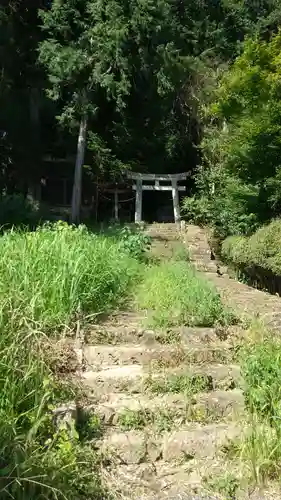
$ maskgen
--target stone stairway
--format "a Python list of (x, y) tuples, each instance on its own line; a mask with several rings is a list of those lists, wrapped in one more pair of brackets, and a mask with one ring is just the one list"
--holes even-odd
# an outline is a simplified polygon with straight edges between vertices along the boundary
[[(116, 494), (115, 498), (144, 499), (176, 498), (175, 495), (192, 494), (204, 491), (203, 478), (212, 471), (225, 467), (222, 448), (241, 433), (235, 421), (243, 411), (243, 403), (239, 367), (233, 363), (233, 344), (230, 331), (227, 340), (220, 340), (220, 333), (213, 329), (180, 328), (178, 344), (165, 345), (156, 340), (162, 333), (143, 330), (138, 317), (130, 315), (132, 326), (126, 321), (126, 315), (120, 315), (115, 324), (103, 325), (104, 333), (116, 343), (104, 345), (86, 345), (83, 350), (83, 357), (85, 370), (82, 375), (89, 397), (93, 399), (92, 407), (103, 423), (103, 436), (96, 445), (106, 458), (107, 465), (104, 469), (104, 476), (109, 489)], [(124, 330), (124, 340), (116, 333)]]
[[(79, 355), (82, 367), (81, 381), (86, 392), (88, 404), (87, 410), (100, 417), (101, 424), (101, 437), (94, 444), (103, 458), (102, 476), (114, 499), (135, 500), (185, 499), (192, 498), (224, 499), (224, 497), (209, 491), (207, 479), (212, 475), (223, 474), (227, 470), (235, 470), (235, 463), (230, 463), (225, 450), (241, 435), (241, 428), (237, 422), (244, 411), (242, 385), (239, 367), (236, 363), (236, 345), (241, 333), (237, 328), (175, 328), (164, 331), (149, 330), (144, 327), (144, 317), (133, 311), (124, 311), (114, 315), (87, 334), (79, 350)], [(182, 236), (174, 224), (154, 225), (146, 229), (153, 239), (152, 251), (157, 257), (169, 259), (178, 249)], [(191, 251), (200, 250), (196, 256), (202, 268), (215, 271), (207, 248), (202, 246), (203, 237), (200, 233)]]
[[(81, 383), (87, 395), (87, 411), (98, 416), (101, 422), (101, 436), (93, 442), (102, 460), (102, 474), (104, 482), (114, 499), (131, 500), (151, 500), (226, 499), (225, 495), (209, 488), (209, 477), (220, 477), (228, 473), (241, 474), (238, 465), (227, 452), (243, 432), (240, 423), (244, 413), (242, 382), (236, 356), (236, 348), (244, 332), (237, 327), (215, 328), (173, 328), (165, 331), (145, 329), (144, 317), (132, 310), (118, 312), (88, 333), (77, 350), (82, 368), (80, 375)], [(184, 240), (194, 265), (216, 284), (223, 293), (230, 290), (229, 282), (233, 283), (235, 300), (245, 306), (246, 297), (256, 296), (256, 291), (216, 273), (216, 265), (211, 259), (207, 240), (203, 230), (189, 225), (180, 231), (174, 224), (154, 224), (146, 229), (153, 239), (152, 252), (157, 258), (170, 259), (178, 249), (180, 242)], [(227, 498), (274, 498), (265, 494), (257, 497), (244, 491), (240, 495)], [(232, 294), (228, 299), (233, 303)]]
[(243, 317), (257, 318), (269, 328), (279, 334), (281, 330), (281, 301), (279, 297), (270, 294), (256, 289), (230, 278), (227, 273), (227, 268), (221, 267), (223, 272), (221, 276), (217, 274), (217, 266), (215, 262), (210, 259), (210, 250), (207, 237), (205, 231), (197, 226), (191, 225), (185, 225), (184, 229), (181, 234), (184, 242), (190, 253), (190, 257), (192, 262), (199, 271), (203, 271), (206, 277), (214, 283), (225, 303), (235, 308), (238, 313)]

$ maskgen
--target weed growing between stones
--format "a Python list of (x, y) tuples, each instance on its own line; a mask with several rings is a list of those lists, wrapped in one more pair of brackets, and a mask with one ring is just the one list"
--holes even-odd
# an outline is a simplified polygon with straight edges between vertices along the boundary
[(218, 420), (218, 415), (214, 410), (201, 406), (196, 405), (196, 400), (189, 400), (187, 399), (185, 407), (181, 409), (175, 410), (174, 408), (168, 407), (150, 409), (146, 408), (137, 410), (133, 410), (127, 409), (118, 415), (118, 425), (125, 430), (140, 430), (148, 427), (152, 427), (156, 433), (160, 433), (170, 431), (188, 423), (188, 422), (207, 423), (211, 423)]
[[(156, 432), (160, 432), (169, 431), (174, 427), (175, 423), (175, 419), (179, 423), (176, 417), (175, 412), (168, 408), (161, 409), (153, 409), (125, 410), (119, 415), (118, 419), (118, 423), (122, 429), (127, 430), (137, 430), (145, 428), (151, 426), (153, 426)], [(185, 420), (182, 418), (183, 422)]]
[(240, 485), (240, 479), (231, 473), (226, 472), (225, 474), (210, 477), (206, 477), (204, 481), (206, 487), (212, 492), (222, 494), (226, 500), (231, 500), (236, 498), (236, 492)]
[(155, 378), (149, 377), (145, 382), (145, 387), (151, 392), (155, 394), (175, 393), (176, 394), (182, 393), (188, 395), (190, 395), (205, 391), (212, 390), (213, 386), (211, 377), (203, 375), (187, 375), (181, 374), (179, 375), (175, 374), (171, 374), (160, 378)]
[(226, 324), (230, 322), (234, 319), (232, 314), (224, 308), (219, 295), (212, 285), (199, 275), (192, 266), (180, 261), (162, 262), (159, 266), (152, 265), (145, 270), (144, 278), (136, 291), (136, 304), (139, 310), (147, 310), (148, 318), (148, 325), (152, 327), (165, 327), (181, 325), (192, 326), (212, 326), (217, 323)]

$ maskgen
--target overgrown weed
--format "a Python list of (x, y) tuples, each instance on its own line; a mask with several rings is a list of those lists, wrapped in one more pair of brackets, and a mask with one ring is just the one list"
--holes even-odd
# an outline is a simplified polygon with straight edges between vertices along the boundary
[(184, 394), (188, 396), (201, 392), (208, 391), (213, 389), (213, 383), (211, 377), (205, 375), (197, 374), (199, 375), (179, 374), (167, 374), (162, 377), (148, 377), (145, 382), (145, 386), (147, 390), (155, 394), (163, 394), (167, 393)]
[(270, 480), (279, 479), (281, 470), (281, 340), (274, 336), (259, 324), (256, 333), (254, 326), (250, 331), (250, 336), (241, 353), (241, 365), (244, 384), (245, 401), (249, 417), (246, 427), (245, 437), (240, 444), (240, 456), (248, 465), (252, 481), (260, 485)]
[(224, 474), (216, 475), (204, 478), (204, 482), (207, 487), (210, 491), (214, 493), (218, 493), (223, 495), (225, 500), (232, 500), (236, 498), (236, 493), (240, 485), (240, 479), (233, 474), (229, 472), (225, 472)]
[(142, 408), (138, 410), (133, 410), (127, 409), (120, 413), (118, 419), (118, 423), (122, 429), (127, 430), (139, 430), (149, 426), (153, 426), (156, 432), (160, 432), (169, 431), (177, 424), (185, 422), (184, 415), (181, 415), (179, 419), (174, 411), (168, 407), (164, 408), (152, 409)]
[(91, 493), (95, 492), (95, 499), (102, 498), (102, 490), (98, 473), (97, 456), (89, 447), (81, 448), (78, 432), (71, 439), (68, 432), (64, 429), (56, 427), (53, 417), (53, 409), (63, 401), (69, 401), (76, 395), (69, 385), (61, 385), (43, 360), (40, 351), (40, 340), (33, 331), (28, 336), (20, 332), (11, 332), (10, 336), (3, 330), (0, 339), (1, 363), (0, 367), (1, 379), (0, 412), (0, 461), (2, 468), (0, 491), (1, 499), (27, 500), (31, 498), (39, 498), (51, 500), (63, 499), (74, 500), (78, 497), (88, 499)]
[(93, 317), (105, 312), (123, 299), (140, 269), (140, 263), (122, 247), (122, 241), (112, 240), (104, 236), (92, 234), (83, 226), (76, 228), (65, 223), (59, 223), (54, 225), (46, 225), (33, 232), (12, 231), (4, 235), (0, 240), (0, 328), (9, 324), (13, 328), (23, 324), (27, 327), (46, 330), (57, 329), (69, 324), (81, 315)]
[(56, 337), (65, 329), (71, 329), (80, 318), (94, 319), (101, 313), (105, 313), (118, 304), (126, 297), (139, 274), (142, 266), (136, 253), (137, 244), (141, 254), (144, 242), (134, 239), (133, 251), (125, 244), (121, 236), (113, 238), (91, 233), (83, 226), (77, 228), (61, 222), (52, 225), (48, 223), (32, 232), (11, 229), (0, 238), (0, 421), (0, 454), (1, 474), (0, 499), (29, 500), (33, 498), (49, 500), (105, 499), (99, 476), (99, 464), (96, 453), (87, 442), (90, 436), (98, 435), (99, 425), (94, 419), (76, 427), (70, 437), (68, 430), (55, 427), (52, 410), (64, 401), (75, 400), (76, 392), (66, 383), (61, 383), (57, 376), (75, 372), (77, 368), (75, 356), (66, 343), (60, 342), (55, 349), (50, 338)]
[(199, 275), (193, 267), (182, 261), (171, 261), (162, 263), (158, 266), (153, 265), (144, 270), (144, 276), (143, 280), (136, 291), (136, 303), (138, 308), (147, 311), (148, 317), (148, 325), (154, 327), (164, 327), (181, 325), (192, 326), (212, 326), (216, 323), (226, 324), (230, 322), (234, 319), (233, 315), (225, 309), (219, 295), (213, 286)]

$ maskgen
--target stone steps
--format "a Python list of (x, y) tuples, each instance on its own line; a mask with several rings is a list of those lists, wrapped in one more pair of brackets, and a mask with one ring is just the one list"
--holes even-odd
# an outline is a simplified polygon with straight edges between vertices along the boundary
[(226, 365), (213, 363), (204, 365), (180, 365), (175, 368), (161, 369), (155, 372), (150, 372), (142, 366), (137, 364), (120, 366), (109, 366), (98, 371), (88, 370), (80, 374), (81, 382), (90, 394), (96, 393), (100, 397), (101, 394), (127, 391), (129, 393), (137, 394), (147, 390), (148, 380), (151, 386), (153, 382), (159, 387), (165, 387), (166, 382), (172, 377), (182, 376), (189, 377), (192, 383), (197, 384), (197, 377), (207, 377), (211, 390), (220, 389), (226, 390), (240, 387), (242, 383), (239, 366), (230, 364)]
[[(103, 461), (102, 476), (114, 499), (127, 500), (193, 499), (199, 494), (201, 499), (226, 499), (222, 496), (211, 494), (203, 480), (207, 475), (225, 473), (225, 468), (236, 471), (236, 464), (228, 459), (224, 452), (225, 447), (239, 439), (243, 430), (237, 422), (244, 411), (242, 384), (239, 366), (235, 364), (236, 348), (244, 334), (242, 328), (192, 328), (183, 326), (164, 330), (146, 329), (144, 315), (131, 310), (127, 312), (121, 311), (85, 334), (84, 343), (78, 351), (81, 362), (80, 381), (88, 396), (85, 411), (100, 417), (102, 437), (92, 443)], [(145, 230), (152, 236), (156, 255), (169, 259), (182, 236), (175, 224), (153, 224)], [(194, 239), (190, 254), (195, 267), (216, 274), (216, 264), (210, 260), (210, 253), (204, 233), (191, 230)]]
[(107, 457), (109, 461), (122, 464), (138, 464), (146, 462), (154, 463), (161, 459), (165, 462), (175, 462), (179, 460), (210, 459), (215, 457), (216, 453), (220, 451), (231, 442), (237, 439), (241, 436), (241, 429), (234, 423), (217, 423), (207, 425), (191, 424), (170, 432), (165, 432), (161, 434), (154, 433), (148, 429), (141, 431), (136, 430), (126, 431), (119, 431), (111, 430), (99, 441), (95, 443), (100, 452)]
[[(280, 484), (275, 484), (253, 489), (252, 487), (248, 489), (246, 485), (243, 486), (243, 472), (239, 463), (231, 462), (227, 460), (224, 456), (215, 459), (191, 460), (174, 464), (164, 462), (161, 460), (152, 464), (150, 463), (124, 465), (116, 464), (107, 470), (104, 478), (109, 486), (111, 492), (115, 493), (114, 498), (125, 500), (161, 500), (165, 499), (174, 500), (268, 500), (281, 500)], [(227, 474), (233, 474), (234, 477), (240, 478), (242, 486), (238, 489), (234, 497), (216, 493), (212, 490), (208, 484), (208, 478), (223, 477)]]
[[(225, 473), (226, 468), (235, 470), (236, 465), (228, 463), (223, 457), (216, 460), (196, 460), (192, 459), (173, 464), (164, 462), (161, 459), (153, 464), (149, 463), (124, 465), (116, 464), (110, 469), (106, 475), (106, 480), (109, 485), (111, 491), (118, 492), (116, 498), (120, 498), (128, 500), (160, 500), (168, 498), (172, 500), (202, 499), (209, 500), (216, 498), (226, 500), (224, 496), (216, 496), (208, 490), (204, 480), (207, 477)], [(122, 493), (122, 497), (118, 496)]]
[(104, 425), (125, 426), (131, 425), (130, 419), (135, 415), (141, 419), (136, 422), (137, 426), (153, 425), (157, 431), (157, 427), (175, 427), (190, 421), (215, 421), (225, 418), (232, 419), (243, 413), (243, 395), (240, 389), (226, 391), (220, 390), (204, 393), (192, 394), (175, 394), (171, 393), (153, 396), (145, 394), (131, 395), (127, 393), (118, 393), (106, 394), (100, 400), (98, 404), (91, 407), (92, 411), (99, 416)]
[(209, 261), (208, 268), (204, 270), (204, 265), (207, 259), (208, 263), (208, 252), (210, 255), (210, 250), (207, 237), (203, 229), (199, 227), (187, 224), (181, 234), (182, 239), (189, 250), (191, 259), (198, 268), (198, 270), (206, 271), (206, 278), (214, 283), (224, 302), (231, 307), (235, 304), (235, 309), (244, 317), (249, 318), (258, 317), (270, 330), (274, 330), (279, 334), (281, 326), (280, 302), (280, 298), (263, 291), (258, 290), (236, 280), (231, 278), (225, 273), (226, 269), (222, 268), (224, 275), (219, 277), (214, 269), (213, 271), (211, 261)]
[(223, 474), (226, 470), (236, 472), (234, 462), (228, 463), (228, 458), (224, 454), (224, 449), (241, 436), (241, 428), (233, 423), (218, 423), (207, 425), (190, 424), (171, 432), (155, 433), (151, 430), (119, 432), (112, 430), (96, 445), (102, 455), (106, 458), (107, 466), (103, 471), (103, 477), (106, 484), (114, 494), (114, 498), (158, 500), (165, 498), (190, 498), (195, 498), (193, 494), (200, 494), (200, 498), (209, 498), (226, 499), (222, 496), (204, 497), (204, 493), (211, 493), (206, 489), (205, 479), (217, 474)]
[(182, 363), (230, 362), (234, 354), (234, 347), (226, 342), (222, 341), (217, 343), (211, 342), (207, 344), (198, 342), (194, 343), (188, 342), (187, 344), (181, 343), (174, 345), (164, 345), (156, 343), (152, 345), (146, 346), (139, 344), (124, 344), (115, 346), (109, 345), (86, 345), (83, 349), (83, 355), (84, 365), (87, 369), (100, 370), (105, 367), (115, 365), (121, 366), (125, 365), (138, 364), (148, 365), (158, 364), (159, 367), (164, 366), (177, 366)]
[(166, 330), (156, 329), (149, 329), (144, 326), (140, 320), (138, 323), (127, 323), (126, 320), (119, 320), (121, 323), (112, 324), (112, 322), (108, 322), (98, 325), (87, 332), (86, 336), (87, 344), (109, 344), (113, 345), (134, 343), (136, 342), (141, 345), (152, 345), (156, 343), (165, 344), (172, 344), (182, 342), (186, 344), (189, 342), (193, 343), (197, 342), (208, 343), (235, 338), (235, 339), (243, 337), (243, 330), (238, 327), (224, 327), (220, 326), (216, 328), (194, 327), (172, 327)]

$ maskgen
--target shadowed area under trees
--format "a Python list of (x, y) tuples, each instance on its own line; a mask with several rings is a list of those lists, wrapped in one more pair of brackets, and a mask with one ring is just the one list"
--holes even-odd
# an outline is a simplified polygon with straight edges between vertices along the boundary
[[(200, 162), (201, 151), (198, 147), (203, 136), (204, 124), (201, 105), (209, 101), (216, 77), (241, 52), (244, 37), (260, 31), (267, 38), (278, 23), (279, 2), (259, 2), (258, 7), (246, 2), (223, 1), (219, 2), (169, 0), (137, 2), (112, 1), (106, 2), (67, 2), (40, 0), (27, 3), (6, 0), (0, 8), (1, 35), (0, 46), (2, 68), (0, 89), (1, 117), (1, 190), (3, 194), (22, 193), (25, 197), (30, 190), (33, 199), (37, 197), (36, 186), (44, 180), (52, 193), (58, 190), (57, 198), (63, 198), (63, 188), (67, 191), (65, 198), (70, 204), (79, 124), (83, 116), (87, 116), (86, 147), (83, 172), (84, 193), (98, 174), (120, 178), (126, 169), (157, 173), (192, 172)], [(48, 163), (46, 156), (66, 161)], [(50, 203), (56, 204), (56, 196), (47, 194)], [(62, 187), (61, 178), (67, 179), (67, 188)]]

